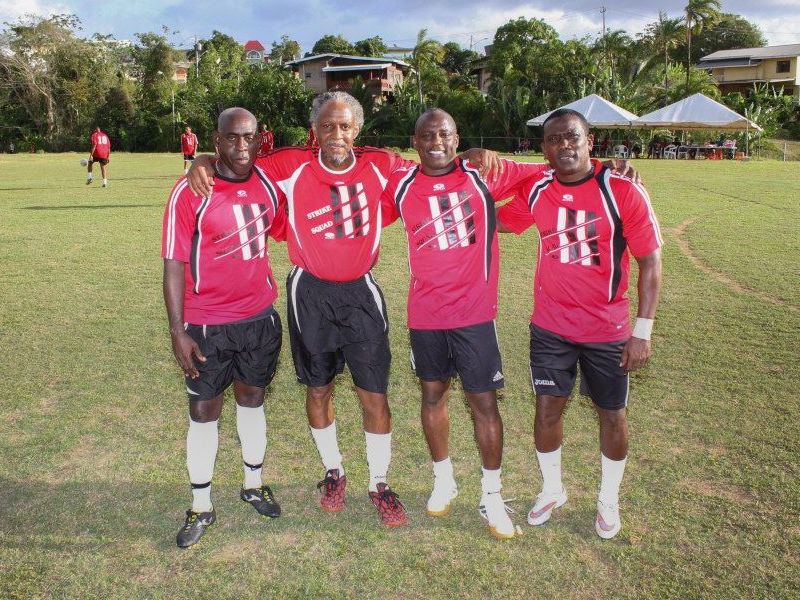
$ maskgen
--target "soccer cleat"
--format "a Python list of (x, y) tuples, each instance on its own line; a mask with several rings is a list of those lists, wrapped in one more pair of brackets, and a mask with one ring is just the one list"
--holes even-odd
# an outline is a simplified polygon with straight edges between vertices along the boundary
[(177, 546), (180, 548), (187, 548), (197, 543), (204, 534), (206, 529), (216, 521), (216, 512), (212, 509), (211, 511), (198, 513), (191, 510), (186, 511), (186, 519), (184, 524), (179, 531), (176, 537)]
[(542, 491), (538, 496), (533, 506), (530, 510), (527, 517), (528, 524), (533, 525), (541, 525), (547, 522), (550, 518), (554, 509), (563, 506), (567, 500), (567, 494), (563, 487), (560, 492), (553, 494), (546, 494)]
[(432, 492), (427, 502), (427, 512), (429, 516), (436, 517), (446, 516), (451, 511), (451, 501), (458, 496), (457, 486), (454, 480), (450, 479), (441, 481), (437, 478), (435, 478)]
[(319, 500), (320, 506), (327, 512), (339, 512), (344, 509), (345, 503), (346, 476), (340, 476), (338, 469), (331, 469), (327, 471), (324, 479), (317, 483), (317, 487), (322, 494)]
[(403, 504), (399, 500), (398, 495), (388, 487), (387, 483), (377, 483), (377, 492), (369, 492), (370, 499), (377, 509), (382, 523), (389, 527), (395, 527), (403, 525), (407, 523), (407, 518)]
[(618, 504), (607, 504), (598, 499), (597, 506), (597, 514), (595, 522), (595, 528), (598, 535), (603, 539), (610, 539), (616, 536), (621, 528), (621, 521)]
[(103, 180), (102, 184), (102, 188), (103, 186), (104, 188), (108, 186), (108, 182), (105, 180)]
[(86, 183), (86, 185), (89, 185), (93, 183), (93, 179), (89, 178), (87, 178)]
[(279, 505), (275, 500), (271, 490), (268, 485), (263, 485), (257, 488), (242, 489), (240, 492), (240, 498), (244, 501), (252, 505), (259, 514), (271, 518), (277, 518), (281, 513), (281, 509)]
[(499, 492), (483, 494), (479, 508), (479, 514), (484, 519), (488, 526), (492, 535), (496, 538), (500, 540), (512, 539), (515, 535), (515, 528), (507, 512), (513, 511), (506, 504)]

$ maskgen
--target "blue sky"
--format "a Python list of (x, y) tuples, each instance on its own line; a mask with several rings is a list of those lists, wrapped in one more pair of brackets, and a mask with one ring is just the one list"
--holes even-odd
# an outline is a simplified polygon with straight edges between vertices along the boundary
[[(523, 2), (508, 0), (403, 0), (380, 0), (343, 2), (340, 10), (332, 10), (333, 2), (314, 0), (240, 2), (238, 12), (228, 7), (233, 5), (205, 0), (111, 0), (96, 2), (69, 0), (3, 0), (0, 10), (0, 21), (12, 21), (24, 14), (74, 13), (80, 17), (87, 35), (95, 32), (114, 35), (117, 39), (133, 39), (136, 32), (160, 31), (163, 25), (177, 32), (170, 37), (177, 46), (189, 46), (191, 36), (208, 37), (215, 28), (243, 42), (249, 39), (259, 39), (267, 48), (284, 33), (299, 41), (304, 52), (310, 50), (316, 40), (326, 34), (343, 34), (350, 42), (379, 34), (387, 43), (403, 46), (412, 45), (420, 28), (428, 28), (429, 37), (445, 42), (454, 41), (465, 47), (472, 45), (477, 51), (490, 42), (496, 28), (509, 20), (520, 16), (542, 18), (554, 27), (564, 39), (598, 34), (602, 26), (600, 6), (605, 3), (607, 27), (635, 33), (642, 31), (646, 23), (657, 20), (659, 7), (673, 17), (679, 17), (686, 0), (617, 0), (564, 0), (557, 3), (534, 0)], [(723, 10), (740, 14), (759, 25), (771, 44), (800, 43), (800, 0), (723, 0)], [(399, 4), (404, 8), (400, 13), (394, 9)]]

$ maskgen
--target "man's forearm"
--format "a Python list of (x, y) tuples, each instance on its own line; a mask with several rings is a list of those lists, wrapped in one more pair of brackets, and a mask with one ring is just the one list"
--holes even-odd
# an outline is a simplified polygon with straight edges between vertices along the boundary
[(185, 266), (183, 262), (170, 259), (164, 259), (163, 288), (163, 292), (170, 331), (182, 331), (184, 321), (183, 308), (183, 300), (185, 288), (184, 274)]
[(649, 319), (654, 319), (659, 301), (662, 275), (662, 268), (661, 253), (659, 249), (649, 255), (642, 257), (636, 259), (639, 267), (639, 273), (637, 285), (638, 295), (638, 306), (637, 317)]

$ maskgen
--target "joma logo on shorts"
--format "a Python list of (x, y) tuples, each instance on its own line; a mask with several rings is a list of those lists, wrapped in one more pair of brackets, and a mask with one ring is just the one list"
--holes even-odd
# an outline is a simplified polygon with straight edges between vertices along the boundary
[(534, 385), (555, 386), (555, 382), (553, 380), (539, 379), (535, 379), (534, 381)]

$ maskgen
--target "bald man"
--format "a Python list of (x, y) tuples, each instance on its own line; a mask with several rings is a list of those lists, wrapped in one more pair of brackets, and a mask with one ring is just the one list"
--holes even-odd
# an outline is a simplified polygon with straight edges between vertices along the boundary
[(175, 541), (181, 549), (196, 544), (217, 517), (211, 501), (211, 483), (218, 444), (218, 421), (222, 407), (224, 390), (233, 385), (245, 480), (239, 495), (261, 515), (273, 519), (282, 512), (269, 487), (262, 482), (262, 468), (266, 447), (266, 422), (263, 407), (265, 389), (274, 376), (282, 340), (281, 319), (272, 306), (278, 294), (268, 256), (267, 235), (277, 236), (284, 228), (284, 199), (276, 185), (254, 162), (260, 145), (256, 118), (244, 108), (229, 108), (220, 115), (214, 141), (219, 160), (215, 164), (213, 193), (199, 199), (190, 191), (185, 177), (180, 178), (170, 194), (163, 221), (162, 254), (164, 261), (163, 288), (173, 352), (185, 376), (190, 418), (187, 439), (187, 464), (192, 492), (192, 505)]

